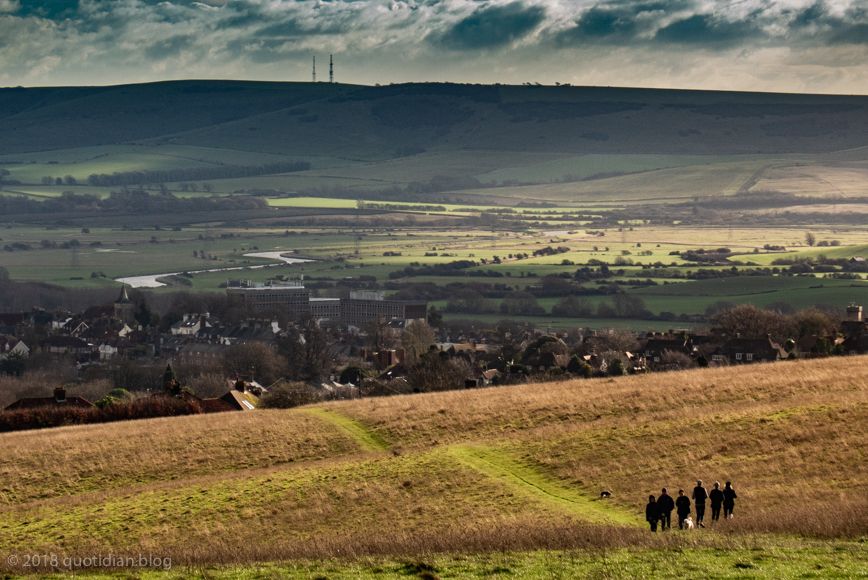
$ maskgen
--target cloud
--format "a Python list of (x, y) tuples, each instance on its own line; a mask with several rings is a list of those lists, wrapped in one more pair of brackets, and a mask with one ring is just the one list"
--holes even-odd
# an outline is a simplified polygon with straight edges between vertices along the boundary
[(310, 57), (335, 55), (337, 79), (363, 83), (433, 80), (476, 82), (522, 82), (527, 81), (715, 88), (868, 92), (868, 14), (865, 0), (354, 0), (0, 0), (0, 78), (8, 84), (96, 84), (180, 78), (247, 78), (297, 80), (310, 78)]
[(187, 35), (177, 35), (172, 37), (159, 41), (144, 49), (144, 53), (147, 58), (154, 60), (160, 60), (177, 56), (185, 49), (193, 45), (194, 37)]
[(27, 15), (34, 15), (42, 17), (54, 19), (68, 17), (74, 14), (79, 4), (78, 0), (26, 0), (21, 7), (20, 13)]
[(635, 36), (637, 29), (635, 18), (635, 13), (619, 10), (594, 7), (586, 12), (576, 23), (576, 27), (571, 32), (574, 37), (593, 38), (614, 37), (627, 38)]
[(486, 5), (476, 10), (470, 15), (451, 26), (437, 41), (441, 46), (456, 50), (493, 48), (507, 45), (526, 36), (544, 21), (546, 12), (542, 6), (526, 6), (520, 2), (514, 2), (504, 5)]
[(666, 42), (685, 44), (714, 45), (722, 43), (733, 43), (747, 39), (762, 36), (760, 29), (751, 21), (738, 21), (732, 22), (716, 18), (708, 14), (697, 14), (674, 22), (658, 30), (654, 39)]

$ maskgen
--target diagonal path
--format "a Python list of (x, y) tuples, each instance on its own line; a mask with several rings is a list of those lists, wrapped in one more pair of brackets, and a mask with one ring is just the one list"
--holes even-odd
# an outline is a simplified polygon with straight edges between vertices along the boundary
[(503, 452), (483, 445), (475, 444), (462, 444), (449, 447), (448, 451), (463, 463), (483, 473), (489, 477), (501, 480), (521, 493), (571, 513), (591, 522), (611, 524), (636, 525), (640, 523), (637, 517), (624, 511), (608, 500), (601, 500), (584, 495), (578, 490), (568, 488), (527, 466), (516, 461)]
[(369, 430), (359, 423), (343, 415), (336, 413), (329, 409), (312, 407), (297, 410), (331, 423), (343, 431), (357, 441), (364, 451), (372, 452), (388, 450), (389, 446), (380, 436)]
[[(579, 490), (568, 488), (556, 481), (513, 459), (506, 453), (482, 444), (457, 444), (445, 447), (445, 451), (461, 463), (489, 477), (504, 482), (517, 492), (578, 516), (587, 521), (604, 524), (637, 525), (641, 523), (638, 517), (619, 508), (616, 504), (583, 495)], [(319, 408), (307, 408), (298, 410), (332, 423), (355, 439), (365, 451), (382, 451), (390, 448), (381, 437), (360, 423), (329, 409)]]

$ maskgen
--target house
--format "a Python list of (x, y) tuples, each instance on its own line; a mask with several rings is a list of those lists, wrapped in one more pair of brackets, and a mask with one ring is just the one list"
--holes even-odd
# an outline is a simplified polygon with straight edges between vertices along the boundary
[(503, 373), (496, 369), (487, 370), (480, 368), (474, 368), (473, 370), (474, 376), (478, 386), (490, 386), (494, 380), (500, 377)]
[(61, 407), (91, 408), (94, 405), (82, 397), (66, 397), (66, 390), (62, 387), (56, 387), (52, 397), (30, 398), (21, 398), (4, 409), (9, 411), (29, 409), (48, 406)]
[(244, 411), (249, 411), (254, 410), (261, 405), (261, 399), (253, 393), (248, 391), (244, 381), (239, 381), (236, 385), (235, 389), (231, 390), (218, 399), (229, 405), (233, 410)]
[(370, 352), (366, 349), (360, 349), (360, 357), (367, 361), (372, 363), (381, 369), (388, 368), (401, 363), (405, 362), (406, 352), (404, 348), (397, 349), (384, 349), (374, 352)]
[(72, 336), (50, 336), (43, 343), (43, 349), (56, 356), (67, 354), (71, 354), (79, 361), (89, 360), (98, 355), (98, 346), (76, 337)]
[(394, 379), (404, 379), (408, 375), (409, 369), (403, 362), (401, 362), (394, 365), (383, 373), (379, 375), (378, 379), (381, 381), (390, 381)]
[(862, 335), (848, 337), (841, 343), (845, 354), (850, 355), (863, 355), (868, 354), (868, 334), (860, 334)]
[(226, 353), (230, 347), (223, 344), (212, 344), (193, 343), (187, 344), (180, 348), (177, 355), (179, 364), (184, 365), (193, 365), (201, 367), (203, 366), (215, 369), (222, 369)]
[[(817, 341), (821, 338), (825, 338), (828, 344), (829, 349), (844, 342), (843, 338), (833, 336), (825, 337), (821, 337), (817, 335), (806, 335), (795, 341), (795, 350), (801, 358), (807, 358), (818, 355)], [(818, 354), (831, 354), (826, 352)]]
[(671, 337), (657, 336), (655, 335), (647, 340), (644, 350), (644, 357), (650, 363), (660, 363), (666, 351), (675, 352), (684, 354), (688, 356), (692, 356), (696, 350), (690, 338), (681, 336)]
[(230, 390), (238, 390), (244, 392), (249, 392), (259, 397), (261, 397), (263, 393), (267, 391), (267, 389), (253, 379), (252, 373), (249, 380), (243, 380), (237, 374), (235, 379), (226, 379)]
[(762, 362), (772, 362), (784, 359), (788, 356), (786, 351), (768, 335), (764, 338), (757, 339), (743, 338), (737, 335), (711, 352), (711, 360), (718, 363), (743, 364)]
[(202, 315), (196, 315), (184, 314), (182, 319), (171, 326), (170, 333), (174, 335), (182, 335), (189, 336), (197, 334), (201, 330), (212, 327), (212, 325), (208, 320), (210, 316), (209, 312)]
[(199, 403), (203, 413), (209, 413), (232, 412), (237, 410), (234, 406), (220, 399), (214, 398), (208, 398), (204, 399), (201, 399)]
[(551, 352), (542, 352), (534, 355), (527, 360), (525, 364), (531, 372), (546, 372), (551, 370), (556, 367), (564, 369), (567, 367), (570, 357), (566, 354), (555, 354)]
[(11, 355), (18, 355), (26, 357), (30, 355), (30, 350), (23, 341), (17, 340), (6, 340), (0, 336), (0, 361)]

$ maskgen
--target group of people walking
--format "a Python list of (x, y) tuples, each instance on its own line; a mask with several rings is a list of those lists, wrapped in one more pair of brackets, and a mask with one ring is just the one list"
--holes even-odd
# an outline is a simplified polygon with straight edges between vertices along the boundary
[(704, 519), (706, 508), (706, 502), (710, 502), (712, 521), (718, 521), (722, 507), (725, 520), (733, 517), (734, 501), (738, 498), (729, 480), (721, 491), (719, 482), (713, 483), (713, 488), (709, 493), (703, 485), (702, 480), (698, 480), (690, 499), (686, 496), (683, 489), (678, 490), (678, 496), (674, 501), (664, 486), (659, 497), (649, 496), (649, 502), (646, 507), (646, 520), (650, 525), (651, 532), (657, 532), (658, 522), (663, 530), (671, 529), (671, 512), (676, 509), (678, 519), (679, 529), (684, 529), (685, 521), (691, 514), (691, 498), (696, 512), (696, 518), (695, 525), (705, 528)]

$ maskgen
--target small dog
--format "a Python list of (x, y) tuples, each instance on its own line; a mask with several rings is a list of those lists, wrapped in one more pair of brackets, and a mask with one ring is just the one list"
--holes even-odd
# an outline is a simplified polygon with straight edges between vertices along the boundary
[(685, 517), (684, 523), (685, 529), (689, 530), (693, 530), (695, 527), (695, 525), (691, 517), (687, 517), (686, 519)]
[(602, 491), (600, 495), (600, 498), (610, 498), (611, 496), (611, 492), (607, 491)]

